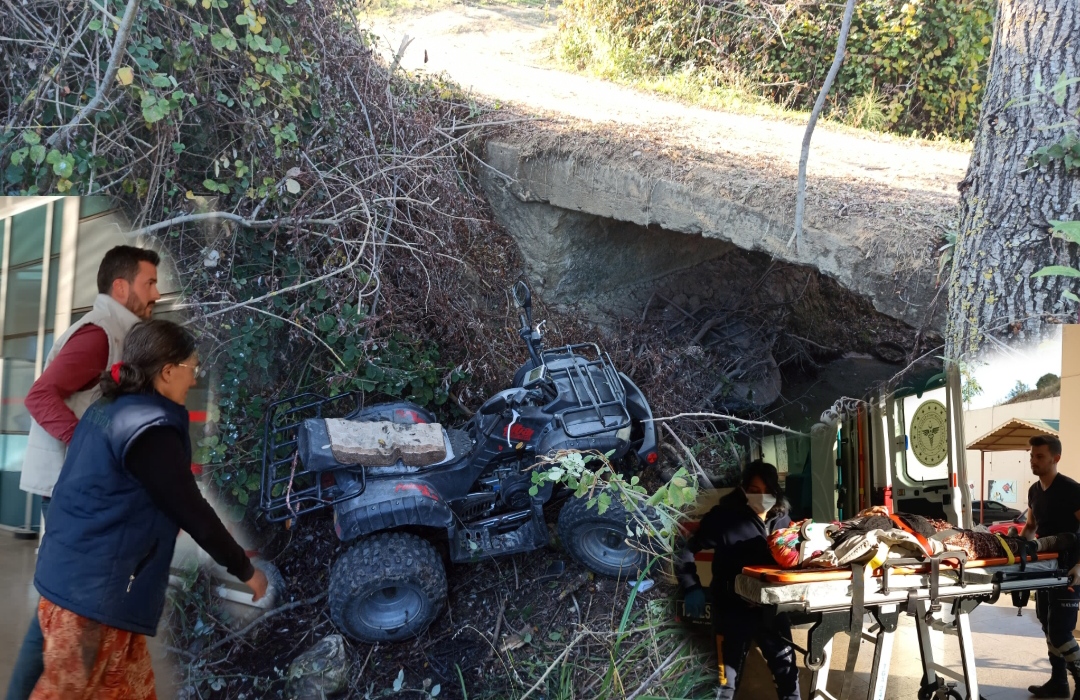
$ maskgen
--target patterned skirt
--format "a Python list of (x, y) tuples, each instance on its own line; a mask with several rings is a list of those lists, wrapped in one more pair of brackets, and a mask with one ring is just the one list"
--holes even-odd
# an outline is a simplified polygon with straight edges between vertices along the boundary
[(41, 598), (38, 609), (38, 616), (44, 639), (44, 670), (31, 695), (31, 700), (156, 700), (155, 684), (150, 655), (143, 635), (111, 627), (80, 616)]

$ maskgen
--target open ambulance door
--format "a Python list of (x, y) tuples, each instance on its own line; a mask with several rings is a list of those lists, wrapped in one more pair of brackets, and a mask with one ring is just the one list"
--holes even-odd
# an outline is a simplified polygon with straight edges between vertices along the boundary
[(963, 408), (960, 390), (960, 375), (956, 365), (950, 365), (944, 372), (914, 385), (903, 386), (884, 396), (879, 405), (884, 417), (893, 512), (909, 513), (947, 520), (955, 526), (971, 528), (971, 490), (968, 479), (965, 456), (963, 426)]

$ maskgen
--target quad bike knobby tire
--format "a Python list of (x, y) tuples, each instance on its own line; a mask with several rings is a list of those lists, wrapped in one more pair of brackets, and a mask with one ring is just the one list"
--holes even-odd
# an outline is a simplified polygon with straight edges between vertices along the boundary
[(611, 504), (601, 516), (596, 504), (587, 508), (588, 499), (571, 496), (562, 508), (558, 520), (558, 533), (563, 546), (574, 559), (598, 575), (613, 578), (635, 578), (647, 566), (649, 557), (646, 552), (634, 547), (628, 542), (627, 527), (632, 517), (614, 495)]
[(447, 599), (447, 580), (440, 555), (430, 543), (418, 536), (405, 533), (379, 533), (362, 539), (339, 558), (332, 569), (329, 591), (329, 606), (331, 618), (336, 626), (354, 639), (367, 643), (396, 642), (413, 638), (422, 633), (443, 609)]

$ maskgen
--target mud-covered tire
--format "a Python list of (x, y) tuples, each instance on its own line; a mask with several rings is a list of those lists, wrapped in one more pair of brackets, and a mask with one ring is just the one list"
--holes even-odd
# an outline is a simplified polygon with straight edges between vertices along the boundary
[(406, 533), (380, 533), (362, 539), (339, 558), (332, 569), (329, 592), (329, 606), (331, 619), (338, 628), (352, 638), (365, 643), (396, 642), (416, 637), (424, 631), (445, 607), (447, 596), (447, 581), (441, 558), (434, 546), (419, 536)]
[(649, 555), (635, 544), (628, 540), (627, 526), (632, 517), (614, 495), (611, 504), (601, 516), (597, 504), (588, 509), (588, 499), (571, 496), (563, 506), (558, 519), (558, 533), (563, 546), (574, 559), (598, 575), (613, 578), (634, 578), (648, 565)]

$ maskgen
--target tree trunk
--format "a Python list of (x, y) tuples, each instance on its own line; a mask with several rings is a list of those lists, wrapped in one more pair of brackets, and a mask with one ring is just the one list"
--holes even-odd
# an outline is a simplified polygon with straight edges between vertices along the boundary
[[(1080, 219), (1080, 170), (1066, 171), (1061, 159), (1027, 169), (1026, 160), (1038, 148), (1056, 143), (1068, 132), (1076, 133), (1076, 115), (1080, 100), (1080, 85), (1069, 86), (1064, 104), (1059, 107), (1048, 97), (1039, 96), (1033, 104), (1007, 105), (1037, 92), (1038, 75), (1045, 87), (1053, 86), (1060, 76), (1080, 77), (1080, 0), (1000, 0), (996, 17), (988, 81), (968, 172), (959, 186), (961, 193), (960, 222), (950, 281), (946, 355), (951, 359), (975, 359), (982, 353), (1004, 345), (1015, 347), (1038, 341), (1051, 333), (1055, 324), (1076, 321), (1076, 304), (1062, 298), (1062, 291), (1078, 291), (1076, 281), (1060, 277), (1030, 277), (1046, 265), (1078, 265), (1077, 247), (1051, 237), (1049, 221)], [(1070, 125), (1045, 128), (1070, 120)]]

